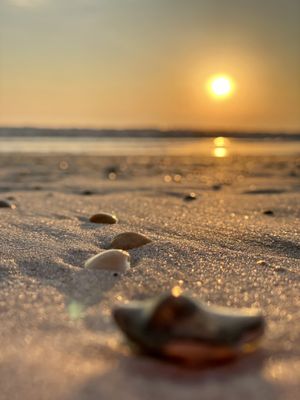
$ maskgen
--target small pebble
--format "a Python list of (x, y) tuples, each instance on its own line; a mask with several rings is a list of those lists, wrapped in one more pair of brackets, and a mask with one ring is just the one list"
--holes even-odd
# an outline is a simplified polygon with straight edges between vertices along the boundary
[(16, 205), (10, 203), (9, 201), (5, 200), (0, 200), (0, 208), (8, 208), (15, 209), (16, 207)]
[(107, 250), (100, 253), (88, 259), (85, 263), (85, 268), (93, 270), (106, 270), (115, 272), (126, 272), (130, 267), (130, 255), (126, 251), (113, 249), (111, 250)]
[(172, 181), (172, 177), (169, 175), (165, 175), (164, 178), (163, 177), (165, 183), (170, 183)]
[(263, 260), (259, 260), (255, 263), (258, 264), (256, 265), (267, 266), (267, 262)]
[(113, 172), (110, 172), (108, 175), (108, 179), (111, 180), (116, 180), (117, 178), (117, 174)]
[(105, 173), (106, 177), (110, 180), (115, 180), (117, 179), (117, 175), (119, 171), (119, 167), (117, 166), (110, 166), (105, 169)]
[(61, 161), (60, 161), (59, 165), (59, 169), (63, 170), (67, 170), (69, 167), (69, 163), (67, 161), (63, 160)]
[(118, 222), (118, 220), (116, 217), (116, 216), (106, 213), (102, 212), (103, 213), (98, 213), (91, 216), (89, 219), (90, 222), (101, 224), (114, 224)]
[(215, 184), (213, 185), (212, 186), (212, 190), (217, 191), (221, 189), (223, 187), (219, 184)]
[(117, 173), (119, 169), (120, 168), (116, 165), (114, 166), (108, 166), (105, 170), (107, 174), (111, 173), (112, 172), (116, 174), (117, 174)]
[(262, 213), (265, 215), (269, 215), (270, 216), (274, 215), (274, 212), (271, 210), (267, 210)]
[(147, 237), (145, 235), (133, 232), (125, 232), (120, 234), (115, 237), (110, 245), (110, 248), (115, 249), (120, 249), (127, 250), (140, 247), (151, 242), (151, 240)]
[(173, 181), (177, 183), (181, 182), (182, 178), (183, 177), (179, 174), (175, 174), (173, 178)]
[(192, 192), (188, 194), (184, 197), (185, 202), (186, 201), (192, 201), (197, 199), (197, 195), (193, 192)]
[(288, 271), (285, 267), (281, 266), (274, 266), (274, 270), (277, 272), (287, 272)]

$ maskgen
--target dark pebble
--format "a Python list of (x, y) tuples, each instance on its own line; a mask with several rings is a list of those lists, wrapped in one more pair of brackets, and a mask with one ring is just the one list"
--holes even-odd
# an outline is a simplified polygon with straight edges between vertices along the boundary
[(91, 216), (89, 219), (90, 222), (101, 224), (114, 224), (118, 222), (118, 219), (114, 215), (106, 213), (99, 213)]
[(89, 190), (85, 190), (80, 193), (83, 195), (88, 195), (86, 196), (93, 195), (93, 192)]
[(288, 271), (287, 268), (286, 268), (282, 266), (275, 266), (274, 269), (276, 272), (283, 273)]
[(110, 166), (105, 169), (106, 174), (113, 173), (117, 174), (119, 170), (118, 166)]
[(269, 215), (270, 216), (274, 215), (274, 212), (271, 210), (267, 210), (262, 213), (265, 215)]
[(217, 191), (221, 189), (223, 187), (219, 184), (216, 184), (212, 186), (212, 189), (215, 191)]
[(0, 208), (15, 208), (17, 207), (9, 202), (10, 201), (5, 200), (0, 200)]
[(193, 192), (192, 192), (188, 194), (184, 197), (185, 202), (186, 201), (192, 201), (197, 199), (197, 197), (195, 193)]

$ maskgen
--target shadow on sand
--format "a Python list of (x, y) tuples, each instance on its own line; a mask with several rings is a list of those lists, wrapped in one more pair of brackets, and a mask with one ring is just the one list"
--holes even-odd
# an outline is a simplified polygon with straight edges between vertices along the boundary
[(75, 389), (68, 400), (78, 400), (120, 398), (136, 400), (143, 399), (203, 399), (255, 399), (262, 398), (268, 400), (276, 400), (278, 396), (278, 389), (265, 380), (262, 373), (264, 362), (264, 355), (257, 353), (229, 364), (210, 368), (187, 368), (183, 366), (172, 364), (143, 356), (133, 356), (121, 358), (116, 366), (104, 374), (96, 375)]

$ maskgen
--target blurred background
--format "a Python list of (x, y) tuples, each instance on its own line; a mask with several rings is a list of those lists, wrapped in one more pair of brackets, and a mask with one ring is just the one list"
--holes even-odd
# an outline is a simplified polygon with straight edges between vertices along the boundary
[(300, 26), (300, 0), (184, 0), (0, 0), (0, 125), (4, 127), (97, 128), (125, 129), (132, 128), (179, 129), (295, 133), (300, 132), (300, 52), (299, 48)]

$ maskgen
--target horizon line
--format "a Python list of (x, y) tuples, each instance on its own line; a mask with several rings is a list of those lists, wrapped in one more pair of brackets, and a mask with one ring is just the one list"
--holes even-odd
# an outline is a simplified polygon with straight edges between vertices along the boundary
[(211, 133), (236, 134), (244, 134), (287, 135), (300, 135), (300, 129), (262, 129), (252, 128), (254, 129), (246, 128), (225, 128), (213, 127), (209, 128), (201, 127), (180, 127), (172, 126), (174, 127), (144, 126), (125, 126), (121, 127), (107, 126), (72, 126), (73, 125), (68, 126), (38, 125), (23, 124), (25, 125), (0, 125), (0, 130), (30, 130), (71, 131), (80, 131), (103, 132), (135, 132), (133, 133), (142, 132), (157, 132), (166, 133), (171, 132), (200, 134)]

